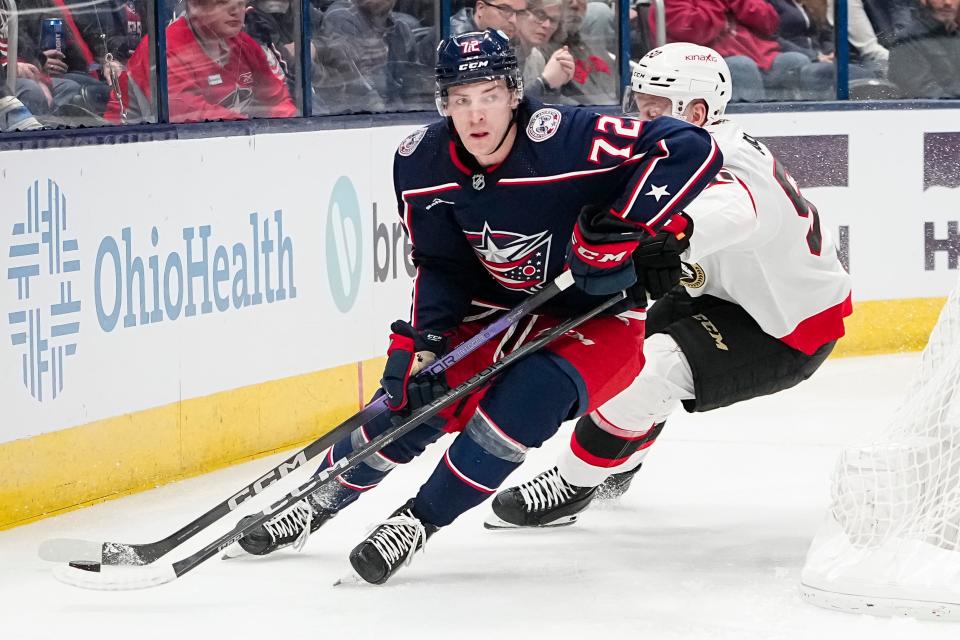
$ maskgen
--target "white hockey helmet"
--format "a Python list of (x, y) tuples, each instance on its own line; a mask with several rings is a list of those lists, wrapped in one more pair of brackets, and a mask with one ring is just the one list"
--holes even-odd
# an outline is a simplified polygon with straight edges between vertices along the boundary
[(637, 113), (633, 97), (635, 93), (640, 93), (664, 97), (671, 100), (673, 117), (681, 118), (685, 109), (693, 100), (700, 99), (705, 101), (708, 109), (707, 122), (719, 119), (723, 114), (731, 96), (732, 86), (728, 67), (722, 56), (711, 48), (684, 42), (664, 44), (648, 52), (633, 68), (630, 85), (624, 93), (623, 110), (626, 114)]

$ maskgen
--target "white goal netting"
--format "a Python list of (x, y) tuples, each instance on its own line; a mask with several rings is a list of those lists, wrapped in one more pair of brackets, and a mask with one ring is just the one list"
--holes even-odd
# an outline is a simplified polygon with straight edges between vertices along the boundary
[(831, 505), (824, 525), (811, 545), (801, 577), (801, 595), (812, 603), (832, 609), (866, 613), (960, 620), (960, 283), (950, 295), (920, 359), (920, 367), (902, 403), (885, 430), (871, 445), (845, 450), (837, 464), (832, 485)]

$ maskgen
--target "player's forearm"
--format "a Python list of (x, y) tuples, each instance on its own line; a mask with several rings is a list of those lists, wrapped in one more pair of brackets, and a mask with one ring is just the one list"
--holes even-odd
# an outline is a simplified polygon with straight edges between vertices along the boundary
[(710, 135), (703, 129), (672, 118), (661, 117), (647, 123), (635, 151), (646, 151), (644, 160), (636, 164), (627, 188), (611, 207), (611, 214), (647, 228), (653, 234), (673, 215), (681, 211), (707, 186), (722, 166), (722, 154)]
[(411, 322), (418, 330), (432, 330), (442, 332), (449, 330), (461, 323), (467, 312), (470, 302), (470, 297), (460, 276), (437, 265), (417, 260), (417, 274), (414, 281), (411, 310)]

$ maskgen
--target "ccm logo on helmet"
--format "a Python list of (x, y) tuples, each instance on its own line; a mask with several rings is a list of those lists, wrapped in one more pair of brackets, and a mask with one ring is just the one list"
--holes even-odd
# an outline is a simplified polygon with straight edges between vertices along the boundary
[(483, 60), (481, 61), (475, 61), (463, 63), (458, 66), (458, 71), (471, 70), (478, 69), (486, 67), (490, 64), (488, 60)]
[(685, 61), (715, 62), (717, 62), (717, 58), (711, 54), (691, 54), (685, 56)]

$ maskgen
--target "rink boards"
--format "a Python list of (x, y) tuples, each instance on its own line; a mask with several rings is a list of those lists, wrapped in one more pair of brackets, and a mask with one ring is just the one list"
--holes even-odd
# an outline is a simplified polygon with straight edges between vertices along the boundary
[[(311, 440), (356, 410), (375, 387), (390, 320), (407, 315), (412, 271), (391, 185), (393, 148), (416, 127), (398, 126), (0, 152), (0, 193), (6, 206), (2, 227), (4, 336), (0, 341), (0, 529), (203, 472)], [(753, 114), (734, 117), (771, 146), (818, 207), (824, 228), (835, 234), (854, 280), (856, 311), (839, 354), (877, 353), (921, 347), (955, 278), (960, 239), (960, 124), (954, 110)]]

